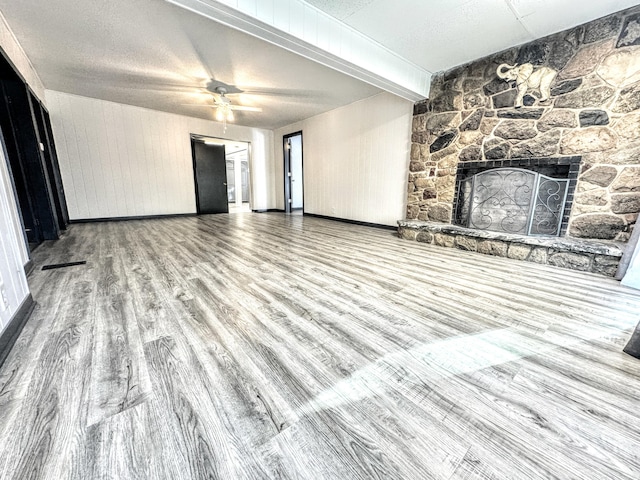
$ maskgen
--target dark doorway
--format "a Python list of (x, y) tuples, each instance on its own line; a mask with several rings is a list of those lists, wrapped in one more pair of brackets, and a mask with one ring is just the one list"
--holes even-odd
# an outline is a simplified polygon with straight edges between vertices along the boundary
[(215, 145), (205, 144), (203, 141), (192, 138), (192, 149), (195, 183), (197, 214), (229, 213), (226, 170), (225, 145)]
[(304, 210), (303, 164), (302, 137), (302, 132), (298, 132), (283, 136), (284, 164), (284, 172), (285, 176), (284, 181), (285, 209), (287, 213)]
[(2, 131), (7, 154), (8, 167), (16, 196), (17, 204), (19, 208), (23, 226), (28, 243), (31, 248), (42, 242), (43, 238), (34, 214), (33, 208), (26, 181), (27, 177), (23, 168), (15, 136), (12, 119), (9, 113), (8, 106), (4, 94), (4, 81), (0, 88), (0, 128)]
[(33, 94), (31, 96), (40, 143), (45, 166), (50, 183), (53, 202), (58, 223), (59, 230), (65, 230), (69, 222), (69, 218), (59, 165), (50, 120), (49, 114), (45, 108), (37, 100)]
[(66, 228), (68, 218), (63, 190), (58, 167), (48, 114), (36, 97), (6, 58), (0, 53), (0, 126), (6, 145), (9, 168), (20, 211), (22, 221), (30, 248), (35, 247), (44, 240), (53, 240), (58, 238), (60, 230)]

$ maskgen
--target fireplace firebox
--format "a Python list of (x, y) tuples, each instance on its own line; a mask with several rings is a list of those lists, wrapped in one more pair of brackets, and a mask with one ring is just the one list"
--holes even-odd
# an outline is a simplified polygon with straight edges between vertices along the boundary
[(454, 210), (454, 222), (459, 225), (478, 230), (487, 230), (514, 234), (556, 236), (565, 235), (567, 227), (580, 165), (581, 156), (566, 157), (500, 160), (462, 163), (458, 164)]

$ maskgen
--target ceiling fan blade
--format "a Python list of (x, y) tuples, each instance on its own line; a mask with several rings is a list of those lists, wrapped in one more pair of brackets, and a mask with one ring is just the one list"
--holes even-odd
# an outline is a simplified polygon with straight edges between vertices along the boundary
[[(231, 104), (227, 106), (228, 108), (235, 111), (262, 112), (262, 108), (256, 107), (236, 105)], [(192, 104), (181, 104), (184, 106), (195, 107), (218, 108), (224, 107), (224, 105), (214, 104), (215, 105)]]
[(243, 93), (250, 95), (255, 95), (277, 97), (302, 97), (310, 99), (316, 99), (322, 97), (326, 93), (316, 91), (293, 89), (259, 87), (246, 87)]
[(243, 111), (262, 112), (262, 108), (256, 107), (245, 106), (237, 105), (232, 105), (234, 104), (228, 106), (232, 110)]

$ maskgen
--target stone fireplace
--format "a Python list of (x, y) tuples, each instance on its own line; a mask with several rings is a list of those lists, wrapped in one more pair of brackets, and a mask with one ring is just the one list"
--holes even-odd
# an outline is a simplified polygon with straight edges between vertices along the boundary
[[(399, 234), (406, 238), (612, 275), (640, 211), (640, 5), (610, 16), (496, 54), (433, 76), (429, 100), (415, 104), (408, 185), (406, 219), (400, 222)], [(510, 179), (517, 182), (503, 189)]]

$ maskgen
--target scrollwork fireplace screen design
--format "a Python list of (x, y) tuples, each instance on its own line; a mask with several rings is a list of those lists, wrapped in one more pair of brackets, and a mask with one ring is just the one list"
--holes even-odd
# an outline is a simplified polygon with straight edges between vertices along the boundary
[(456, 189), (454, 199), (454, 223), (474, 229), (483, 229), (525, 235), (548, 235), (557, 236), (564, 235), (567, 229), (581, 162), (581, 156), (564, 156), (562, 157), (524, 158), (460, 162), (457, 168)]
[(460, 223), (470, 228), (516, 234), (535, 235), (560, 235), (567, 196), (569, 180), (549, 177), (537, 172), (518, 168), (495, 168), (478, 173), (463, 180), (459, 187)]

